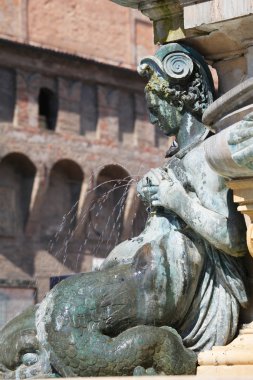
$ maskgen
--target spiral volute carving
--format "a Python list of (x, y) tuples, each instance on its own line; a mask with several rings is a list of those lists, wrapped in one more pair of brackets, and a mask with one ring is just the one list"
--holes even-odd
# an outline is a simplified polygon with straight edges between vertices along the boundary
[(172, 80), (176, 81), (180, 81), (185, 79), (189, 77), (192, 73), (194, 68), (192, 59), (187, 55), (183, 53), (179, 52), (174, 52), (174, 53), (167, 55), (163, 61), (163, 68), (165, 72), (169, 77)]

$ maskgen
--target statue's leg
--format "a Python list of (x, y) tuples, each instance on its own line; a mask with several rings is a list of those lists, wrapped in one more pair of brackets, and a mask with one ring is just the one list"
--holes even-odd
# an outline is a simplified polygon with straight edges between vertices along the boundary
[(172, 375), (189, 374), (194, 374), (196, 369), (196, 364), (197, 358), (195, 353), (184, 347), (181, 338), (174, 329), (166, 327), (162, 328), (150, 326), (136, 326), (125, 331), (114, 338), (109, 337), (94, 331), (87, 332), (72, 345), (57, 353), (65, 365), (65, 375), (80, 376), (101, 376), (134, 375), (136, 368), (147, 370), (147, 374), (152, 372), (160, 374)]

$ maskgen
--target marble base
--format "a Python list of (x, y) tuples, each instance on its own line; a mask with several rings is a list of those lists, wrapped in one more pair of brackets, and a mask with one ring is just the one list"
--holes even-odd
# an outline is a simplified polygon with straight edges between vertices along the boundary
[(230, 376), (249, 376), (253, 377), (253, 322), (252, 322), (241, 329), (237, 338), (230, 344), (224, 347), (217, 346), (212, 348), (212, 350), (200, 353), (198, 359), (199, 366), (197, 369), (197, 375), (200, 376), (204, 375), (213, 376), (221, 376), (225, 375)]

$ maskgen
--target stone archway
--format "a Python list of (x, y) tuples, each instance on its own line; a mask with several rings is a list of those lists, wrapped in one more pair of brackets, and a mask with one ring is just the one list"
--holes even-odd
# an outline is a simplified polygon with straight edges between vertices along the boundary
[(131, 178), (126, 170), (120, 166), (111, 164), (104, 167), (99, 173), (97, 177), (93, 204), (90, 211), (88, 228), (92, 229), (91, 238), (98, 242), (99, 249), (95, 248), (95, 254), (99, 256), (105, 257), (112, 247), (113, 247), (120, 241), (123, 227), (124, 210), (129, 188)]
[(72, 229), (75, 228), (76, 222), (77, 207), (84, 175), (80, 166), (72, 160), (66, 159), (55, 162), (50, 172), (48, 188), (45, 197), (44, 206), (41, 212), (41, 233), (42, 241), (48, 241), (54, 238), (54, 237), (59, 231)]
[(29, 215), (29, 209), (33, 185), (36, 172), (36, 167), (26, 155), (14, 152), (5, 156), (0, 163), (0, 213), (1, 217), (0, 228), (0, 236), (5, 237), (16, 237), (23, 234)]

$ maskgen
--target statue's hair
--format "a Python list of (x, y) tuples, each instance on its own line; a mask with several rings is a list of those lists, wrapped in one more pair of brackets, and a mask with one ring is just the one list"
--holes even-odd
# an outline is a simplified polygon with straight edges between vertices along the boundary
[(146, 87), (146, 91), (151, 91), (157, 94), (160, 98), (164, 98), (166, 101), (179, 109), (179, 111), (187, 110), (199, 118), (201, 118), (207, 106), (213, 102), (214, 90), (212, 78), (210, 71), (202, 56), (193, 49), (176, 43), (166, 45), (162, 46), (154, 56), (149, 56), (142, 59), (138, 68), (139, 74), (148, 77), (149, 81)]
[(149, 81), (145, 88), (146, 91), (150, 91), (156, 94), (161, 98), (165, 99), (169, 103), (174, 106), (180, 111), (187, 110), (192, 113), (199, 118), (201, 118), (205, 110), (212, 101), (212, 97), (209, 89), (205, 80), (199, 71), (195, 69), (190, 79), (188, 79), (186, 83), (180, 83), (170, 82), (163, 77), (154, 72), (151, 76)]

